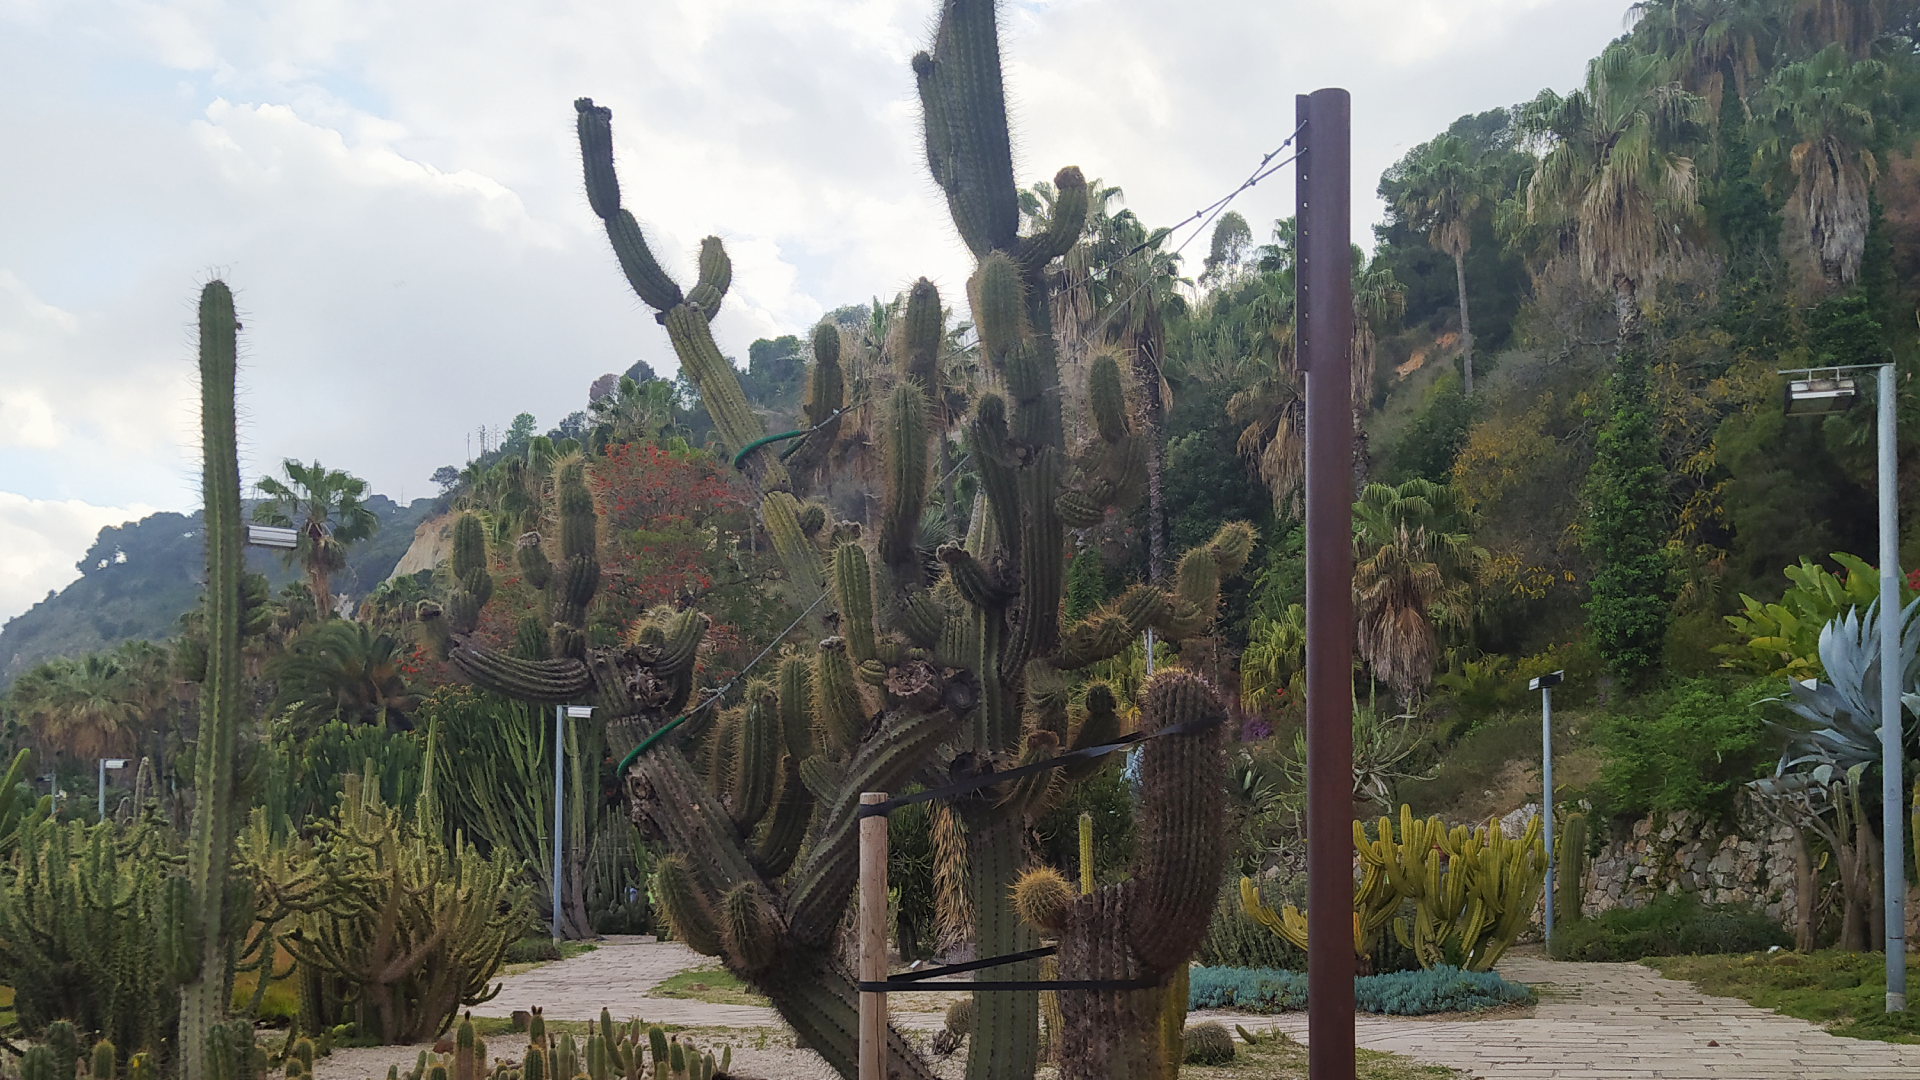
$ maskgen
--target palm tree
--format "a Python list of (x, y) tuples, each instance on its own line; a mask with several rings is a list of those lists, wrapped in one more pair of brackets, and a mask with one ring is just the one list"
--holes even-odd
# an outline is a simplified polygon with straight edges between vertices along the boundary
[(1772, 44), (1779, 38), (1778, 0), (1643, 0), (1630, 6), (1627, 18), (1635, 37), (1668, 60), (1670, 73), (1686, 90), (1703, 96), (1711, 116), (1718, 116), (1728, 77), (1732, 78), (1736, 95), (1744, 105), (1750, 95), (1750, 82), (1764, 73)]
[(1850, 61), (1843, 45), (1835, 41), (1805, 61), (1782, 68), (1756, 98), (1756, 117), (1770, 132), (1759, 148), (1762, 154), (1785, 165), (1798, 179), (1792, 198), (1805, 219), (1809, 242), (1818, 258), (1827, 290), (1837, 292), (1856, 278), (1864, 249), (1869, 216), (1869, 187), (1877, 177), (1877, 161), (1870, 147), (1875, 134), (1874, 108), (1883, 100), (1887, 69), (1877, 60)]
[(287, 564), (302, 563), (321, 619), (326, 619), (331, 612), (330, 576), (346, 566), (346, 546), (370, 536), (380, 527), (377, 515), (363, 503), (367, 482), (340, 470), (327, 470), (317, 461), (309, 466), (289, 458), (282, 463), (287, 483), (271, 477), (261, 478), (257, 487), (268, 498), (254, 507), (253, 518), (263, 524), (297, 529), (297, 546), (285, 556)]
[[(1228, 419), (1242, 428), (1237, 447), (1242, 456), (1255, 463), (1278, 508), (1293, 510), (1304, 487), (1305, 413), (1295, 349), (1295, 315), (1292, 219), (1275, 223), (1275, 243), (1260, 248), (1262, 273), (1258, 294), (1250, 301), (1251, 319), (1266, 330), (1255, 339), (1257, 350), (1271, 361), (1263, 375), (1228, 401)], [(1357, 245), (1353, 250), (1351, 289), (1354, 317), (1349, 349), (1350, 389), (1354, 421), (1356, 489), (1366, 469), (1365, 433), (1359, 421), (1369, 407), (1376, 360), (1376, 327), (1387, 327), (1404, 309), (1404, 290), (1387, 267), (1369, 264)]]
[(1788, 19), (1788, 35), (1790, 40), (1803, 46), (1813, 43), (1828, 42), (1841, 45), (1851, 59), (1864, 59), (1889, 22), (1894, 6), (1887, 0), (1794, 0)]
[(1470, 325), (1464, 258), (1471, 245), (1471, 218), (1483, 204), (1486, 179), (1473, 152), (1461, 138), (1448, 134), (1436, 138), (1416, 153), (1409, 169), (1404, 173), (1394, 206), (1411, 228), (1425, 232), (1433, 246), (1451, 257), (1456, 269), (1464, 392), (1470, 398), (1473, 392), (1473, 338)]
[(1472, 545), (1466, 514), (1448, 487), (1417, 478), (1398, 487), (1370, 483), (1354, 506), (1355, 546), (1354, 591), (1358, 651), (1380, 679), (1392, 687), (1404, 708), (1409, 708), (1427, 687), (1439, 654), (1438, 627), (1464, 627), (1471, 614), (1470, 594), (1473, 572), (1485, 553)]
[(1660, 257), (1681, 247), (1681, 230), (1697, 213), (1693, 161), (1671, 149), (1703, 113), (1703, 101), (1671, 80), (1664, 58), (1616, 41), (1589, 64), (1584, 87), (1564, 97), (1548, 89), (1521, 110), (1520, 129), (1548, 146), (1527, 187), (1526, 216), (1529, 222), (1554, 224), (1563, 246), (1571, 246), (1583, 278), (1593, 287), (1611, 291), (1621, 345), (1638, 333), (1640, 292), (1651, 281)]
[(1297, 691), (1304, 668), (1307, 639), (1304, 606), (1291, 603), (1281, 617), (1257, 616), (1251, 624), (1247, 647), (1240, 660), (1241, 707), (1250, 712), (1261, 711), (1278, 706), (1286, 695)]
[(294, 639), (286, 652), (269, 667), (269, 674), (278, 684), (277, 707), (285, 709), (296, 724), (309, 727), (337, 717), (352, 723), (382, 723), (404, 730), (412, 728), (407, 716), (418, 699), (407, 684), (404, 667), (408, 654), (398, 639), (358, 622), (342, 620), (318, 623)]
[(672, 382), (657, 379), (639, 382), (627, 376), (621, 376), (612, 392), (592, 402), (589, 407), (590, 416), (596, 423), (610, 425), (612, 442), (628, 442), (656, 438), (673, 427), (674, 389)]
[(137, 740), (137, 729), (155, 695), (153, 689), (111, 653), (96, 653), (77, 659), (55, 659), (23, 673), (10, 692), (12, 709), (27, 725), (35, 740), (47, 749), (84, 761), (116, 753), (130, 752)]

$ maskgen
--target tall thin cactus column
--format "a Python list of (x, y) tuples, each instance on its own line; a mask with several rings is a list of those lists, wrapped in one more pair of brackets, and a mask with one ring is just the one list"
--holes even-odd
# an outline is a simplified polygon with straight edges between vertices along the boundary
[(234, 402), (238, 328), (230, 289), (217, 279), (204, 286), (199, 305), (199, 359), (202, 404), (203, 468), (207, 555), (206, 617), (207, 661), (195, 765), (195, 796), (185, 889), (189, 924), (177, 938), (176, 970), (195, 971), (181, 989), (179, 1066), (184, 1080), (209, 1080), (214, 1066), (208, 1059), (208, 1033), (224, 1023), (232, 990), (232, 966), (230, 866), (235, 829), (234, 757), (240, 709), (240, 581), (244, 532), (241, 516)]

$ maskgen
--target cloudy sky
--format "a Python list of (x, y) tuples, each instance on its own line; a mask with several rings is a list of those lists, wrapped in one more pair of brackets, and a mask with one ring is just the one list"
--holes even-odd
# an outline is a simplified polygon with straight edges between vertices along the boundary
[[(243, 317), (243, 471), (250, 480), (290, 455), (355, 472), (395, 499), (430, 494), (433, 469), (466, 460), (470, 433), (530, 410), (544, 429), (583, 404), (592, 379), (643, 358), (665, 373), (675, 367), (664, 333), (628, 293), (580, 190), (571, 99), (586, 94), (613, 108), (624, 194), (671, 268), (685, 272), (701, 235), (722, 235), (735, 262), (734, 286), (716, 329), (723, 350), (742, 357), (753, 338), (804, 330), (826, 309), (893, 293), (922, 273), (957, 291), (968, 264), (923, 167), (908, 57), (925, 42), (937, 0), (547, 0), (539, 5), (486, 0), (0, 0), (0, 578), (0, 620), (66, 583), (98, 527), (198, 503), (192, 317), (197, 286), (216, 274), (234, 285)], [(1382, 168), (1457, 117), (1576, 83), (1585, 61), (1621, 30), (1625, 0), (1188, 0), (1007, 0), (1002, 17), (1022, 185), (1070, 163), (1125, 190), (1127, 204), (1151, 223), (1171, 223), (1228, 191), (1291, 130), (1294, 93), (1337, 84), (1353, 91), (1356, 238), (1380, 215), (1372, 189)], [(1285, 172), (1235, 203), (1260, 233), (1292, 204)]]

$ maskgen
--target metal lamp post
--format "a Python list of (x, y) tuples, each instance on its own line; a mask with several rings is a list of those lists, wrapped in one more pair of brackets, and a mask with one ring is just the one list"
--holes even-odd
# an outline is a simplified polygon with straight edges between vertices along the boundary
[(122, 758), (98, 759), (98, 781), (97, 786), (98, 808), (98, 817), (100, 821), (105, 821), (106, 799), (106, 771), (110, 769), (115, 770), (124, 769), (129, 760)]
[(1551, 738), (1551, 689), (1563, 681), (1564, 671), (1557, 671), (1532, 679), (1529, 684), (1529, 691), (1539, 691), (1542, 696), (1543, 824), (1546, 859), (1544, 914), (1544, 935), (1550, 952), (1554, 926), (1554, 903), (1553, 784)]
[(565, 718), (582, 719), (590, 718), (593, 712), (592, 706), (556, 706), (554, 724), (554, 746), (555, 758), (552, 886), (551, 900), (552, 904), (551, 932), (553, 940), (557, 942), (562, 938), (560, 926), (563, 876), (564, 768), (565, 763), (564, 722)]
[(1877, 414), (1879, 562), (1880, 703), (1883, 793), (1885, 1008), (1888, 1013), (1906, 1010), (1906, 972), (1904, 935), (1905, 891), (1904, 794), (1900, 652), (1902, 634), (1899, 586), (1894, 364), (1890, 363), (1852, 367), (1782, 371), (1789, 376), (1783, 409), (1787, 416), (1818, 416), (1844, 411), (1859, 398), (1853, 372), (1876, 371), (1878, 386)]

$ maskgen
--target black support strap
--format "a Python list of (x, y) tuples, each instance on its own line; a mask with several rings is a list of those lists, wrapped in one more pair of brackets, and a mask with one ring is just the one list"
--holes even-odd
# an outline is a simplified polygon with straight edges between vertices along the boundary
[(859, 805), (856, 817), (884, 816), (904, 806), (968, 793), (1005, 782), (1090, 759), (1149, 740), (1200, 731), (1223, 722), (1224, 713), (1204, 719), (1171, 726), (1149, 735), (1130, 733), (1110, 742), (1080, 749), (1040, 762), (1004, 771), (989, 772), (950, 783), (941, 787), (892, 798), (884, 802)]
[(1001, 956), (898, 974), (885, 981), (862, 981), (855, 984), (860, 992), (878, 993), (964, 989), (974, 991), (1099, 990), (1146, 989), (1162, 984), (1150, 979), (1122, 980), (1038, 980), (933, 982), (940, 977), (1011, 964), (1056, 954), (1058, 948), (1049, 946)]

